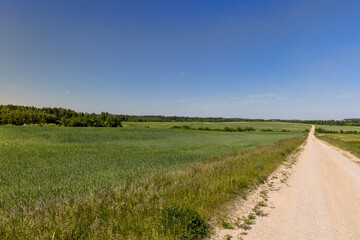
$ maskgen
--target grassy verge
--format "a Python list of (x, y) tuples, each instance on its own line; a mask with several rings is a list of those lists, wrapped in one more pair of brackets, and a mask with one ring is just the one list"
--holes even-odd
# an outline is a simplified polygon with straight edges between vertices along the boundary
[(211, 217), (217, 214), (221, 206), (240, 195), (245, 195), (248, 190), (265, 181), (268, 175), (295, 150), (304, 142), (305, 137), (297, 137), (270, 145), (253, 147), (243, 149), (238, 156), (226, 157), (216, 157), (210, 161), (190, 164), (181, 169), (170, 171), (158, 171), (143, 179), (131, 179), (131, 177), (120, 186), (111, 190), (104, 190), (98, 189), (90, 194), (57, 201), (45, 202), (41, 201), (35, 208), (15, 207), (10, 211), (2, 209), (0, 213), (0, 238), (5, 239), (89, 239), (199, 239), (205, 237), (209, 232), (208, 222)]
[(320, 134), (322, 135), (317, 135), (318, 138), (323, 140), (337, 147), (350, 152), (360, 158), (360, 136), (357, 134), (325, 134), (327, 135)]

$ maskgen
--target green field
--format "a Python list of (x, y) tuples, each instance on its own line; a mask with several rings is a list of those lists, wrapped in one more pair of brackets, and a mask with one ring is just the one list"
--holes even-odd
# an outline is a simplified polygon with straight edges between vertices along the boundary
[(257, 130), (268, 129), (279, 132), (283, 130), (286, 130), (294, 132), (302, 132), (306, 129), (310, 129), (310, 125), (308, 124), (295, 123), (279, 122), (122, 122), (123, 126), (127, 128), (143, 128), (147, 127), (154, 128), (169, 128), (173, 126), (182, 126), (186, 125), (192, 128), (204, 127), (208, 127), (211, 129), (222, 129), (225, 127), (235, 128), (240, 127), (244, 128), (247, 127), (252, 127)]
[(360, 142), (360, 134), (320, 134), (331, 138), (342, 140), (345, 141), (355, 141)]
[(336, 126), (320, 125), (316, 125), (316, 128), (321, 128), (326, 130), (339, 131), (341, 130), (346, 131), (359, 131), (360, 133), (360, 127), (354, 126)]
[[(360, 134), (318, 134), (317, 136), (321, 139), (326, 141), (331, 144), (342, 149), (350, 152), (360, 158)], [(356, 130), (354, 129), (350, 129), (351, 132), (351, 130)]]
[[(222, 132), (152, 128), (75, 128), (53, 127), (18, 127), (2, 126), (0, 130), (0, 238), (7, 238), (66, 238), (83, 238), (158, 239), (159, 235), (154, 235), (152, 221), (159, 223), (158, 213), (164, 203), (175, 203), (194, 209), (203, 216), (209, 217), (219, 205), (230, 200), (231, 196), (243, 193), (249, 187), (259, 183), (302, 142), (303, 138), (264, 148), (258, 148), (253, 146), (273, 144), (282, 140), (303, 136), (303, 133), (261, 132)], [(157, 230), (156, 234), (167, 236), (163, 239), (172, 239), (175, 233)], [(232, 156), (243, 156), (232, 160), (234, 164), (223, 160)], [(194, 187), (204, 190), (195, 191)], [(93, 230), (88, 230), (96, 223)], [(212, 187), (214, 192), (208, 192)], [(103, 219), (98, 224), (97, 219)], [(120, 206), (121, 201), (126, 205)]]
[(65, 197), (92, 192), (97, 188), (112, 188), (120, 184), (129, 175), (142, 177), (157, 168), (174, 169), (195, 161), (203, 161), (211, 155), (236, 151), (246, 147), (273, 143), (288, 138), (298, 136), (298, 133), (236, 133), (191, 131), (164, 129), (81, 128), (41, 127), (0, 127), (0, 147), (1, 151), (0, 160), (1, 167), (0, 206), (10, 207), (14, 205), (23, 204), (54, 197)]

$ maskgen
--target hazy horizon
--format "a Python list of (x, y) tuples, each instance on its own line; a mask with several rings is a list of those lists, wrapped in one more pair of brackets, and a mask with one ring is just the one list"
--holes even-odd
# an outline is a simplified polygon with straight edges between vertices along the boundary
[(360, 2), (354, 1), (200, 1), (109, 1), (105, 2), (87, 1), (35, 2), (6, 0), (0, 2), (0, 104), (10, 104), (43, 107), (62, 107), (84, 112), (108, 112), (116, 114), (243, 118), (314, 120), (360, 118), (360, 111), (356, 104), (360, 99), (360, 67), (360, 33), (358, 29), (360, 22)]

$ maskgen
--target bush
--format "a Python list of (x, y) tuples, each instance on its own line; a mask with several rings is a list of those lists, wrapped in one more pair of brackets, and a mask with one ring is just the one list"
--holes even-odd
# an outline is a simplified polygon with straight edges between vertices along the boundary
[(232, 128), (228, 127), (224, 127), (224, 131), (231, 132), (235, 132), (236, 130)]
[(162, 230), (166, 232), (170, 232), (172, 235), (181, 239), (203, 239), (209, 235), (209, 226), (204, 219), (202, 219), (198, 212), (195, 211), (186, 207), (174, 206), (169, 206), (162, 209), (160, 216), (160, 220), (162, 228)]
[(332, 130), (328, 130), (321, 128), (316, 128), (315, 131), (317, 133), (324, 133), (333, 134), (337, 134), (340, 132)]
[(237, 127), (237, 131), (241, 132), (245, 131), (245, 129), (240, 127)]
[(260, 131), (267, 132), (273, 132), (273, 130), (271, 129), (263, 129)]

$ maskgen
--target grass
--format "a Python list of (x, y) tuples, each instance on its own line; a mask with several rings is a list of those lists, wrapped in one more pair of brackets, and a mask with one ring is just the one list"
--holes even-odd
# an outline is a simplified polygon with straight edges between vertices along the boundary
[(239, 127), (243, 128), (248, 127), (252, 127), (258, 130), (266, 130), (270, 129), (276, 132), (280, 132), (283, 130), (294, 132), (302, 132), (306, 129), (310, 129), (310, 125), (308, 124), (295, 123), (279, 122), (122, 122), (123, 126), (127, 128), (143, 128), (147, 127), (152, 128), (169, 128), (175, 126), (188, 126), (192, 128), (207, 127), (211, 129), (223, 129), (226, 127), (237, 129), (235, 128)]
[(300, 134), (273, 133), (261, 134), (188, 131), (164, 129), (78, 128), (9, 127), (0, 127), (0, 163), (1, 167), (0, 172), (1, 183), (0, 188), (0, 206), (7, 207), (28, 205), (54, 198), (66, 198), (70, 196), (92, 193), (97, 189), (111, 189), (122, 183), (128, 178), (134, 178), (143, 177), (153, 170), (160, 168), (167, 170), (173, 170), (193, 162), (206, 161), (210, 156), (223, 153), (235, 152), (245, 147), (268, 144), (299, 135)]
[(336, 126), (320, 125), (316, 125), (316, 128), (321, 128), (327, 130), (333, 131), (337, 131), (339, 132), (340, 130), (347, 131), (360, 131), (360, 127), (356, 126)]
[[(0, 182), (0, 238), (10, 239), (17, 238), (61, 239), (80, 238), (102, 239), (106, 238), (129, 239), (175, 239), (199, 233), (204, 235), (208, 233), (207, 222), (223, 204), (240, 194), (245, 194), (248, 189), (264, 181), (268, 174), (305, 140), (299, 133), (256, 132), (252, 133), (243, 132), (239, 133), (171, 130), (172, 129), (68, 128), (21, 127), (0, 127)], [(162, 222), (165, 209), (170, 209), (174, 215), (189, 220), (187, 225), (173, 217)], [(189, 227), (200, 222), (205, 223), (195, 230)], [(279, 143), (274, 143), (286, 139)]]
[(350, 152), (360, 158), (360, 135), (358, 134), (318, 134), (317, 137), (333, 145), (342, 149)]

